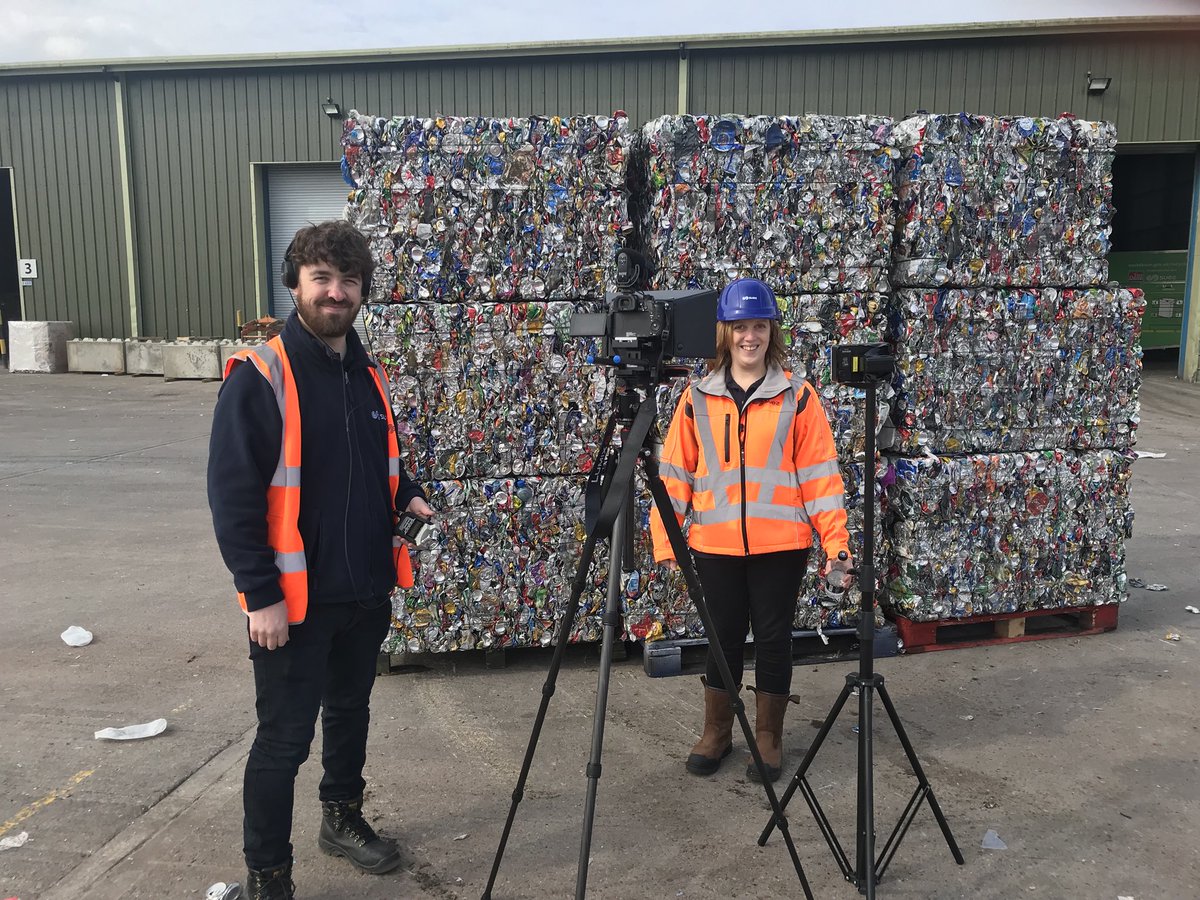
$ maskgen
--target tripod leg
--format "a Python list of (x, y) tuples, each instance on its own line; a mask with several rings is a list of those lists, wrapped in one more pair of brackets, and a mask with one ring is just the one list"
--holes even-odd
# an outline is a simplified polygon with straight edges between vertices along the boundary
[(919, 787), (924, 789), (932, 811), (956, 863), (960, 865), (964, 864), (964, 859), (943, 813), (936, 799), (929, 781), (921, 765), (895, 708), (881, 678), (878, 688), (880, 698), (918, 780)]
[(611, 666), (616, 637), (623, 624), (622, 594), (621, 590), (622, 554), (629, 516), (623, 513), (615, 521), (610, 542), (609, 566), (600, 663), (593, 723), (591, 750), (586, 772), (588, 781), (579, 859), (577, 870), (576, 900), (583, 900), (586, 891), (596, 798), (602, 770), (601, 762)]
[(773, 812), (773, 820), (780, 829), (807, 900), (813, 900), (813, 895), (793, 841), (786, 818), (772, 784), (766, 777), (764, 764), (745, 712), (745, 706), (719, 644), (716, 627), (704, 598), (702, 589), (692, 563), (690, 553), (675, 515), (669, 495), (659, 476), (658, 462), (648, 447), (642, 457), (655, 505), (662, 519), (676, 559), (687, 585), (689, 596), (702, 620), (711, 645), (715, 648), (714, 657), (729, 696), (731, 705), (740, 723)]
[[(854, 676), (847, 676), (847, 682), (823, 723), (780, 801), (781, 807), (786, 808), (797, 788), (801, 791), (813, 814), (818, 826), (830, 847), (845, 876), (850, 877), (854, 872), (815, 795), (807, 785), (806, 774), (855, 687)], [(771, 818), (758, 839), (759, 846), (764, 846), (776, 826), (775, 818)]]
[[(633, 480), (633, 471), (637, 457), (653, 423), (653, 404), (646, 404), (637, 414), (627, 433), (596, 523), (588, 533), (573, 583), (571, 595), (560, 624), (555, 649), (547, 679), (543, 687), (543, 694), (499, 846), (482, 900), (489, 900), (527, 779), (533, 757), (573, 625), (578, 612), (580, 598), (588, 583), (588, 575), (599, 535), (609, 533), (626, 506)], [(620, 547), (613, 544), (610, 548), (610, 556), (616, 555), (619, 564)], [(597, 454), (598, 458), (605, 458), (606, 447), (602, 445)], [(605, 435), (605, 443), (611, 434), (610, 427)]]
[(516, 786), (512, 795), (512, 801), (482, 900), (489, 900), (504, 854), (518, 806), (521, 802), (536, 748), (561, 666), (562, 661), (578, 611), (580, 598), (586, 586), (599, 529), (589, 535), (584, 545), (569, 601), (560, 621), (554, 653), (542, 691), (542, 696)]
[(874, 900), (876, 882), (873, 789), (873, 686), (868, 683), (861, 686), (859, 698), (858, 774), (857, 847), (857, 875), (860, 891), (869, 900)]

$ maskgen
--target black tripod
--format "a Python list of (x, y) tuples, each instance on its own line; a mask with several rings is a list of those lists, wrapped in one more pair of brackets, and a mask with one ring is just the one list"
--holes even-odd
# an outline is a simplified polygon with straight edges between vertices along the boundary
[[(799, 788), (844, 875), (869, 900), (874, 900), (875, 889), (924, 800), (929, 804), (957, 864), (965, 862), (886, 689), (883, 676), (874, 672), (874, 617), (876, 586), (874, 566), (874, 513), (876, 406), (876, 380), (863, 376), (838, 379), (866, 386), (866, 470), (864, 476), (864, 552), (856, 570), (861, 591), (859, 631), (860, 656), (858, 672), (846, 675), (846, 683), (781, 799), (784, 808)], [(847, 700), (856, 690), (859, 695), (856, 859), (852, 866), (818, 800), (806, 774)], [(892, 833), (876, 860), (875, 846), (873, 777), (873, 695), (879, 696), (919, 783)], [(762, 832), (758, 842), (762, 847), (781, 818), (777, 812)], [(870, 364), (865, 368), (854, 366), (854, 372), (864, 375), (872, 368)], [(861, 344), (844, 348), (849, 351), (862, 350)], [(835, 358), (835, 374), (839, 369)]]
[[(492, 891), (524, 788), (570, 634), (586, 584), (597, 541), (609, 535), (609, 567), (598, 685), (590, 756), (586, 770), (588, 783), (575, 895), (580, 900), (585, 896), (597, 789), (601, 773), (601, 759), (611, 663), (614, 643), (623, 623), (622, 595), (620, 582), (622, 553), (632, 533), (634, 466), (640, 458), (656, 506), (662, 518), (691, 599), (705, 625), (725, 686), (735, 683), (716, 638), (717, 633), (691, 561), (690, 553), (660, 476), (652, 438), (656, 416), (655, 386), (648, 373), (629, 374), (618, 374), (614, 409), (596, 458), (598, 462), (606, 460), (614, 423), (621, 424), (622, 446), (616, 464), (607, 466), (602, 504), (596, 523), (589, 529), (567, 605), (562, 614), (553, 655), (539, 708), (483, 899), (490, 900)], [(766, 772), (736, 686), (727, 691), (770, 802), (807, 900), (814, 899), (779, 802)]]

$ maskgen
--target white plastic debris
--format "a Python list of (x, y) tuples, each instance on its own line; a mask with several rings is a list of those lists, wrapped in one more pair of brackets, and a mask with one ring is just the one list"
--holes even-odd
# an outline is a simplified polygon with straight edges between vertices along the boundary
[(98, 740), (133, 740), (156, 736), (162, 733), (167, 727), (167, 719), (160, 718), (147, 723), (126, 726), (115, 728), (106, 728), (95, 732), (94, 737)]
[(453, 838), (454, 841), (461, 841), (467, 839), (470, 833), (462, 833)]
[(1166, 591), (1169, 589), (1167, 585), (1158, 583), (1150, 584), (1146, 586), (1147, 591), (1157, 592), (1161, 592)]
[(17, 835), (0, 839), (0, 850), (18, 849), (26, 843), (29, 837), (28, 832), (23, 831)]
[(1193, 606), (1189, 605), (1185, 606), (1185, 610), (1190, 613), (1195, 614), (1200, 614), (1200, 608)]
[(227, 884), (224, 882), (216, 882), (208, 888), (205, 896), (205, 900), (241, 900), (243, 893), (240, 884), (237, 882)]
[(1007, 845), (999, 836), (995, 830), (989, 829), (985, 833), (981, 844), (982, 849), (999, 850), (1004, 850), (1008, 849)]
[(64, 630), (61, 635), (62, 640), (71, 647), (81, 647), (90, 644), (94, 636), (90, 631), (79, 626), (73, 625)]
[(1139, 450), (1135, 452), (1138, 459), (1144, 458), (1157, 459), (1162, 459), (1166, 457), (1166, 452), (1156, 452)]

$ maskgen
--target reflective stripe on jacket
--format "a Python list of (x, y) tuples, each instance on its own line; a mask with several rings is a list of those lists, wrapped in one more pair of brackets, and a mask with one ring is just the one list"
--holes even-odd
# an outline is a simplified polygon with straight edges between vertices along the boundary
[[(811, 547), (815, 528), (828, 555), (848, 549), (844, 491), (831, 430), (818, 397), (803, 378), (773, 367), (740, 412), (727, 389), (725, 369), (717, 370), (684, 389), (661, 452), (660, 471), (680, 525), (690, 510), (692, 518), (687, 540), (694, 551), (724, 555), (748, 555)], [(651, 532), (656, 562), (675, 558), (656, 509), (651, 514)]]
[[(227, 362), (223, 377), (228, 378), (237, 365), (249, 361), (272, 387), (282, 420), (282, 437), (278, 462), (267, 491), (267, 541), (273, 552), (290, 625), (305, 621), (308, 604), (308, 572), (303, 540), (299, 530), (301, 475), (301, 425), (298, 394), (290, 362), (282, 339), (277, 336), (263, 345), (236, 353)], [(382, 398), (387, 419), (388, 441), (388, 480), (392, 504), (400, 483), (400, 457), (386, 375), (376, 361), (372, 369), (372, 376)], [(393, 551), (399, 587), (413, 586), (411, 562), (407, 548), (402, 539), (393, 536)], [(247, 607), (244, 594), (239, 592), (238, 599), (244, 611)]]

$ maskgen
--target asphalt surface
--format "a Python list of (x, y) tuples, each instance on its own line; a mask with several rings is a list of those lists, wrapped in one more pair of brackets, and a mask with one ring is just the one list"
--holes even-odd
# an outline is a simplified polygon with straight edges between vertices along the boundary
[[(0, 839), (29, 834), (23, 847), (0, 851), (0, 898), (200, 898), (215, 880), (242, 880), (240, 810), (242, 768), (253, 732), (253, 696), (243, 620), (211, 535), (203, 481), (214, 384), (78, 375), (0, 375)], [(1200, 617), (1183, 608), (1200, 605), (1200, 389), (1151, 371), (1144, 387), (1139, 449), (1167, 454), (1134, 466), (1135, 536), (1128, 547), (1128, 573), (1169, 591), (1133, 590), (1115, 633), (893, 658), (878, 664), (967, 861), (956, 867), (928, 809), (920, 810), (878, 893), (895, 898), (1193, 898), (1200, 895), (1200, 705), (1196, 701)], [(510, 652), (506, 669), (487, 668), (477, 652), (422, 658), (423, 666), (377, 682), (368, 770), (368, 816), (404, 846), (405, 866), (389, 876), (363, 876), (317, 850), (319, 764), (310, 761), (300, 772), (295, 830), (297, 895), (304, 898), (479, 897), (483, 892), (545, 680), (546, 651)], [(754, 841), (769, 817), (761, 789), (745, 779), (742, 748), (712, 779), (688, 777), (681, 764), (701, 725), (700, 683), (693, 677), (649, 679), (636, 651), (614, 665), (590, 871), (590, 897), (801, 897), (798, 880), (778, 835), (762, 849)], [(560, 678), (494, 895), (498, 898), (558, 898), (574, 892), (597, 673), (596, 648), (572, 649)], [(809, 776), (845, 847), (854, 847), (855, 712), (845, 710)], [(794, 767), (853, 666), (840, 663), (797, 669), (794, 690), (804, 698), (787, 720), (785, 765)], [(876, 712), (877, 830), (884, 839), (915, 786), (902, 752)], [(791, 830), (816, 897), (854, 897), (799, 797), (790, 808)], [(96, 741), (95, 730), (161, 718), (170, 723), (160, 737), (126, 743)], [(92, 645), (71, 649), (58, 635), (71, 624), (94, 631)], [(1007, 844), (1007, 850), (980, 849), (989, 828)]]

